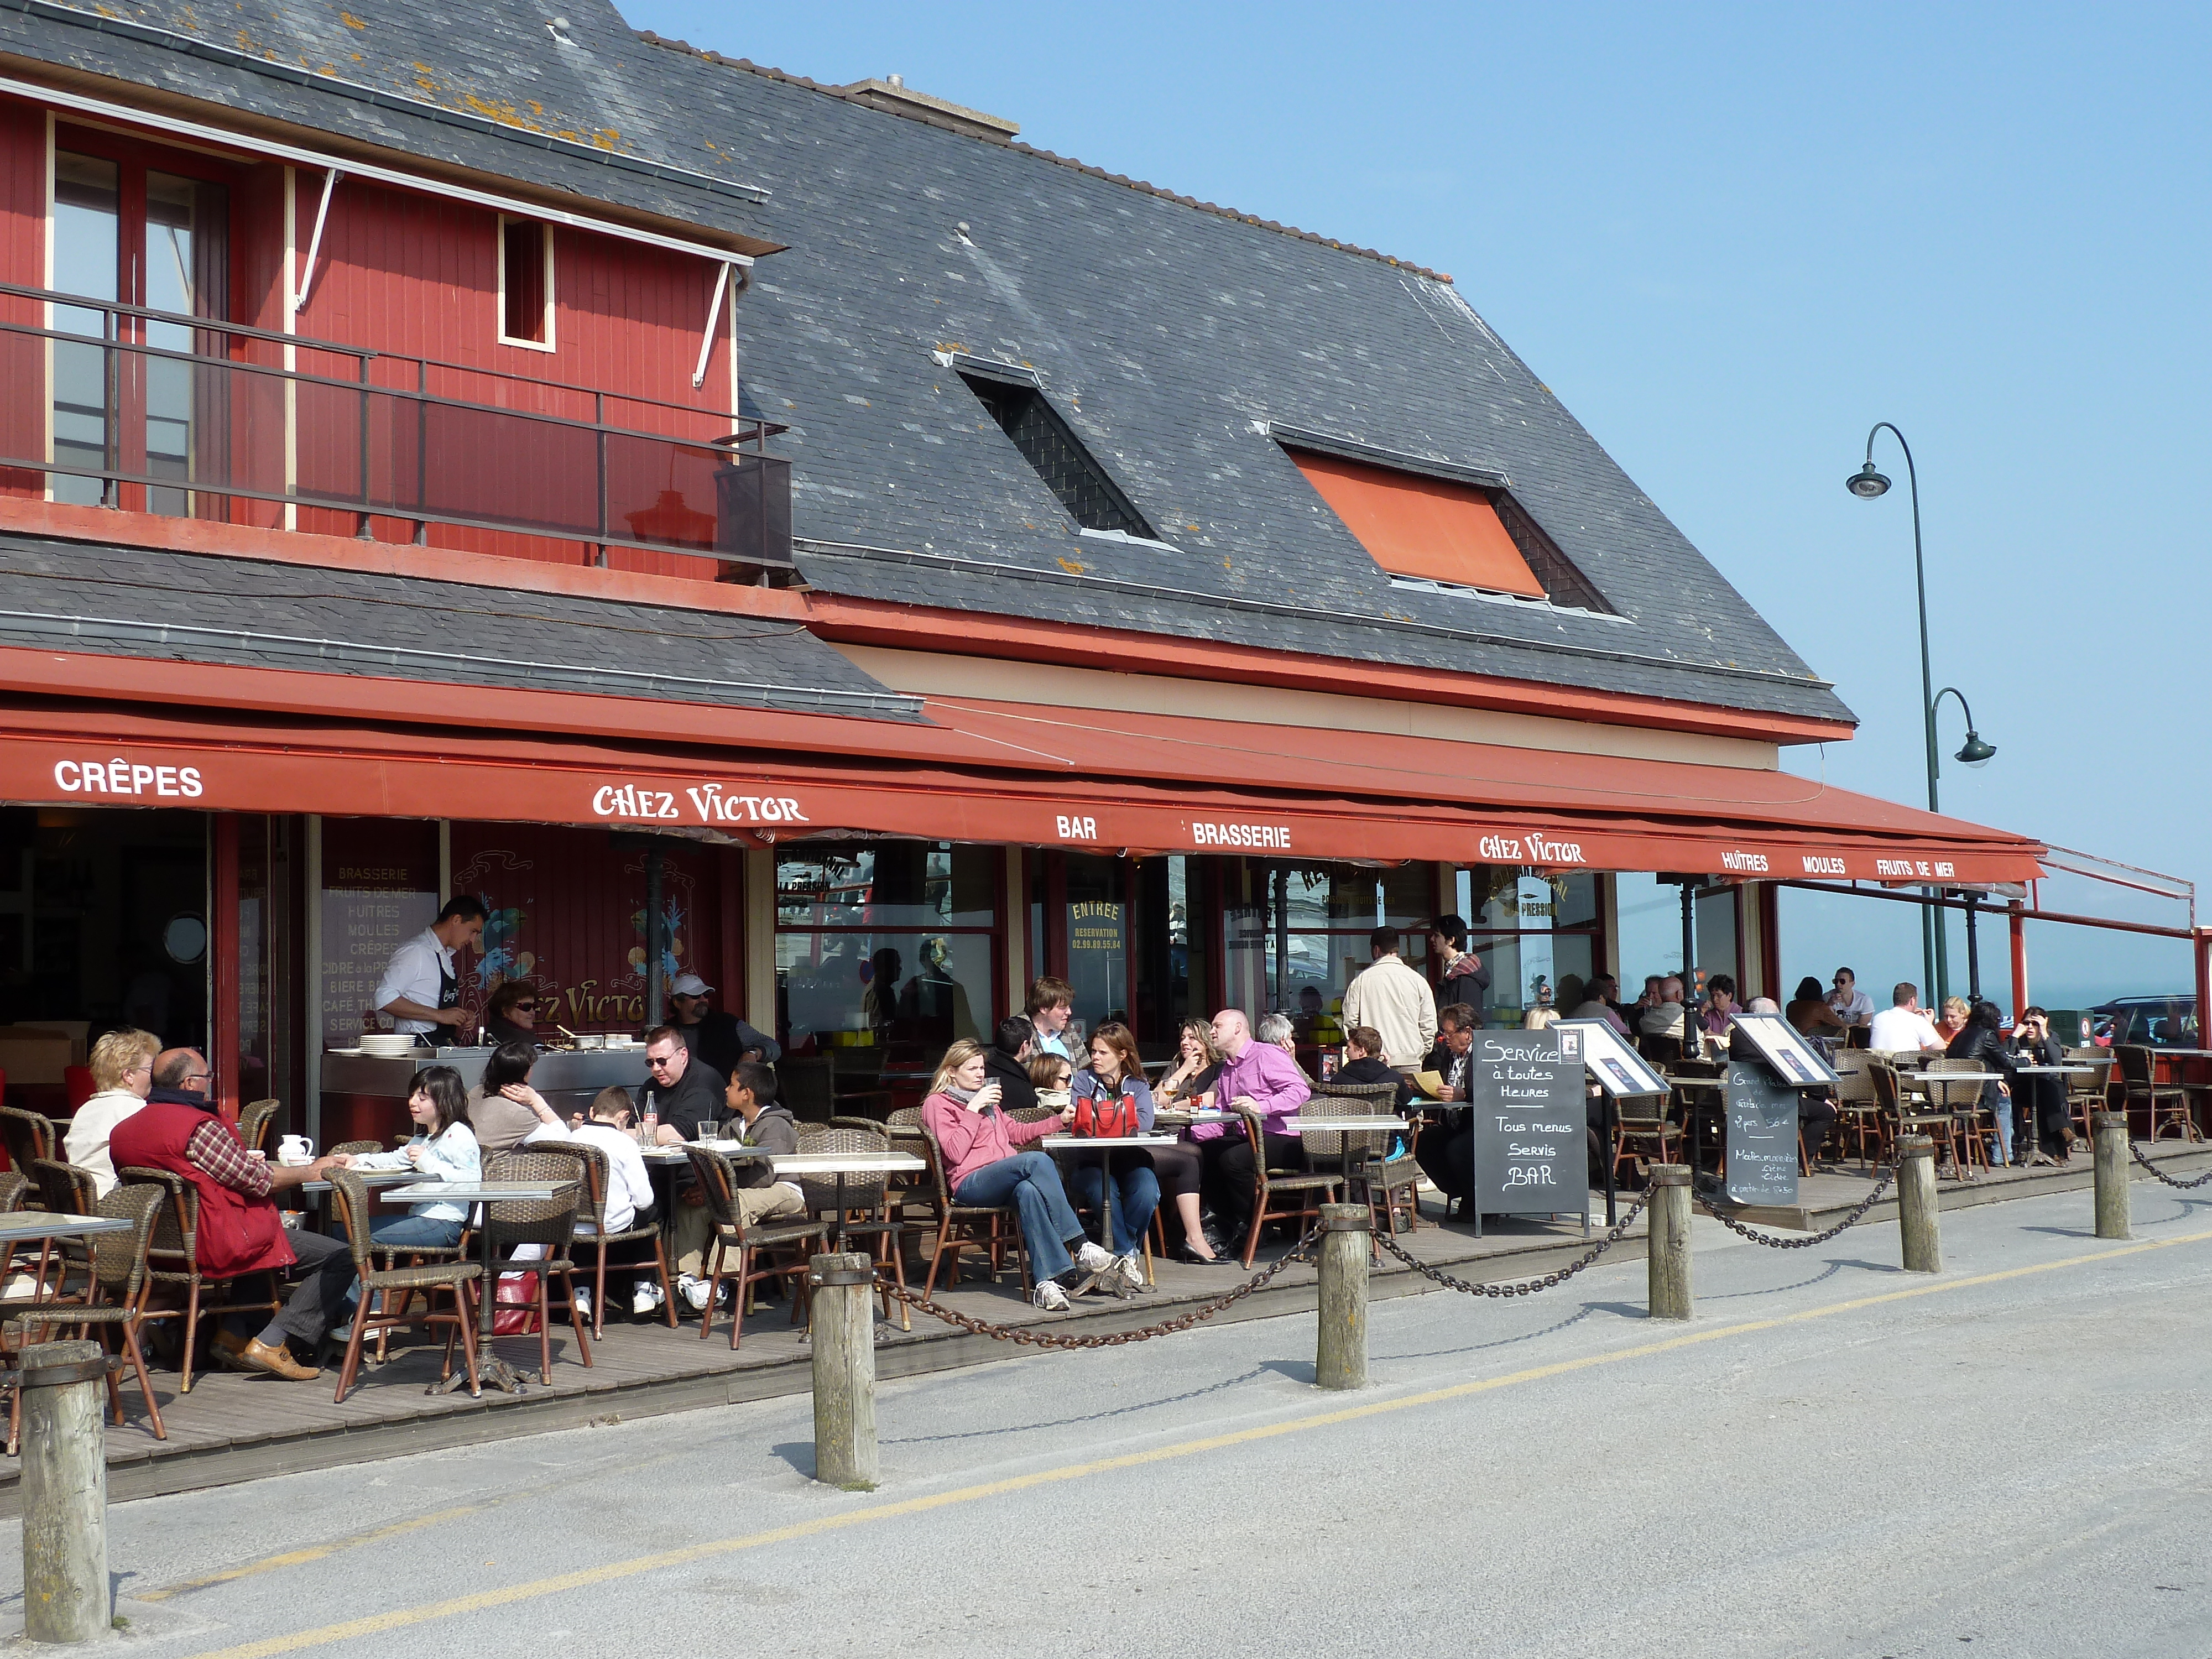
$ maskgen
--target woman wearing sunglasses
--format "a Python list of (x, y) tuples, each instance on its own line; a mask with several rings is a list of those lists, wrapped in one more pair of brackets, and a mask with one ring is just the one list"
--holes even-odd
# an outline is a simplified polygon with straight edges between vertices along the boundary
[(539, 1007), (537, 992), (526, 981), (511, 980), (501, 983), (485, 1006), (483, 1042), (495, 1046), (514, 1042), (538, 1043), (534, 1030)]

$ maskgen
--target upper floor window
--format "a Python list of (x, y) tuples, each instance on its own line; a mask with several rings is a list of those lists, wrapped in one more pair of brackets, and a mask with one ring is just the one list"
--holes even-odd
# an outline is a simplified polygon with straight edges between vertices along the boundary
[(1078, 438), (1035, 383), (963, 368), (957, 371), (1046, 485), (1081, 528), (1150, 541), (1158, 539), (1150, 525)]
[(500, 223), (501, 343), (549, 351), (555, 349), (552, 226), (537, 222), (501, 217)]

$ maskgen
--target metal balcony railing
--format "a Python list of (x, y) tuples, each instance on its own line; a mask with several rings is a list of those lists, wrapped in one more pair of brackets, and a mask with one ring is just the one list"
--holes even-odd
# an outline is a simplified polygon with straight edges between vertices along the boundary
[(584, 543), (604, 564), (610, 548), (697, 556), (760, 575), (791, 566), (789, 462), (765, 453), (765, 440), (787, 428), (644, 398), (0, 283), (0, 485), (40, 475), (55, 499), (221, 521), (280, 524), (283, 507), (350, 516), (354, 533), (368, 538), (376, 519), (405, 520), (419, 544), (434, 524)]

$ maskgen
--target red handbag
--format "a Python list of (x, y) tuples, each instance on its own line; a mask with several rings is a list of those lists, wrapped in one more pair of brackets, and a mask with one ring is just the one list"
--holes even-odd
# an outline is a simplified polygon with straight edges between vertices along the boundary
[(1138, 1105), (1133, 1091), (1125, 1089), (1117, 1097), (1082, 1097), (1076, 1101), (1073, 1132), (1078, 1136), (1103, 1138), (1132, 1137), (1140, 1133)]
[(502, 1272), (496, 1279), (493, 1322), (494, 1334), (501, 1336), (534, 1334), (539, 1330), (538, 1304), (538, 1289), (537, 1272)]

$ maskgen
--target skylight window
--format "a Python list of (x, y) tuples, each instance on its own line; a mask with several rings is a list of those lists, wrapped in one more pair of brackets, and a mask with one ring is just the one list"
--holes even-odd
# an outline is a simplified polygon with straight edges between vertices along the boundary
[(1082, 529), (1119, 532), (1130, 538), (1158, 542), (1152, 528), (1079, 440), (1035, 383), (963, 369), (958, 370), (963, 380), (1013, 442), (1018, 450)]

